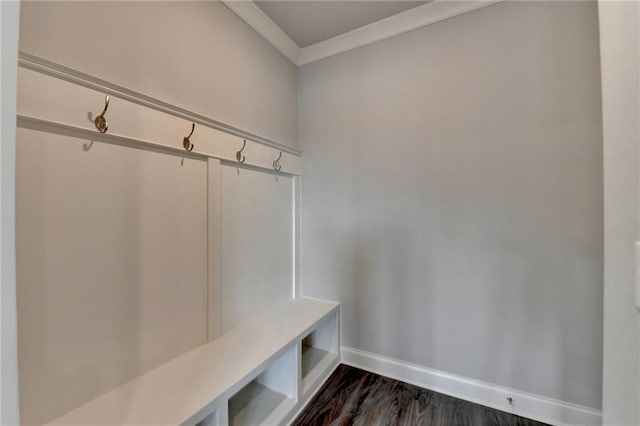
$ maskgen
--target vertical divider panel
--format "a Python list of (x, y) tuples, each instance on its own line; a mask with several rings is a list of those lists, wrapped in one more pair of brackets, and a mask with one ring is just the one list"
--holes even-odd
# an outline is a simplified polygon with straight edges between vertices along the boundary
[(225, 403), (220, 404), (219, 408), (218, 408), (216, 413), (217, 417), (217, 426), (228, 426), (229, 424), (229, 418), (228, 401), (223, 402)]
[(298, 341), (296, 345), (296, 353), (298, 354), (297, 359), (296, 367), (297, 385), (297, 401), (302, 402), (303, 398), (303, 385), (302, 378), (303, 380), (302, 373), (302, 341)]
[(301, 211), (301, 176), (293, 176), (293, 210), (292, 214), (293, 220), (293, 269), (293, 297), (296, 298), (300, 297), (300, 257), (301, 237), (300, 233), (301, 229), (300, 223)]
[(221, 243), (222, 239), (221, 230), (221, 199), (222, 195), (221, 176), (221, 165), (219, 159), (209, 158), (207, 162), (207, 190), (208, 202), (207, 207), (208, 227), (208, 298), (207, 302), (208, 322), (208, 340), (210, 341), (218, 337), (221, 333), (221, 260)]

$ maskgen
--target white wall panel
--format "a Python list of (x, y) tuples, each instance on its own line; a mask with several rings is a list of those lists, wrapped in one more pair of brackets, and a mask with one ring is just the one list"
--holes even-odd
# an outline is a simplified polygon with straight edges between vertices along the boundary
[(206, 341), (207, 329), (207, 170), (205, 161), (19, 129), (17, 149), (17, 249), (20, 392), (22, 421), (26, 424), (41, 422), (54, 417)]
[(222, 332), (229, 330), (243, 321), (261, 312), (279, 301), (292, 298), (293, 292), (293, 178), (239, 167), (223, 162), (222, 171), (222, 211), (221, 216), (222, 251), (221, 272)]

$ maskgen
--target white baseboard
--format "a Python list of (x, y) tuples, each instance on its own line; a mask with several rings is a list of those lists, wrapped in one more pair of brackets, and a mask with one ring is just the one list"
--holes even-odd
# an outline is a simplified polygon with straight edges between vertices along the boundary
[[(479, 404), (532, 419), (555, 425), (602, 425), (602, 412), (591, 408), (524, 392), (428, 368), (344, 346), (341, 349), (343, 363), (388, 377)], [(513, 398), (513, 405), (509, 405), (508, 397)]]

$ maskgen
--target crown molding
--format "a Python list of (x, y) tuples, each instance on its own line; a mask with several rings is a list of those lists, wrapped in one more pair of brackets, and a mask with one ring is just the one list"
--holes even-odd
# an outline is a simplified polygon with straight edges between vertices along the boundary
[(297, 65), (302, 65), (335, 55), (413, 30), (482, 8), (502, 0), (493, 0), (458, 1), (450, 0), (434, 0), (427, 3), (337, 36), (301, 49), (298, 58)]
[(222, 0), (225, 5), (270, 43), (292, 62), (297, 65), (300, 49), (286, 33), (276, 24), (252, 1)]
[(295, 64), (299, 66), (313, 62), (413, 30), (479, 9), (499, 2), (504, 0), (471, 0), (467, 1), (449, 0), (435, 0), (337, 36), (300, 49), (291, 38), (260, 9), (252, 0), (222, 0), (224, 4)]

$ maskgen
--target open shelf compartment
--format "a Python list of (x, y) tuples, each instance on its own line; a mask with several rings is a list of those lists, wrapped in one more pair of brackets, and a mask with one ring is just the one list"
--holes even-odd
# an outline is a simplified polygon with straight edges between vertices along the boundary
[(229, 399), (228, 410), (229, 426), (240, 426), (271, 425), (280, 424), (297, 403), (298, 395), (297, 364), (298, 360), (297, 347), (294, 345), (281, 356), (263, 372)]
[(196, 426), (222, 426), (225, 422), (227, 418), (221, 418), (223, 414), (222, 409), (216, 409), (202, 420), (196, 423)]
[(309, 334), (302, 339), (301, 350), (301, 366), (302, 390), (303, 398), (314, 391), (319, 386), (322, 379), (327, 377), (328, 372), (336, 366), (339, 360), (338, 321), (337, 312), (322, 322)]

